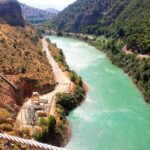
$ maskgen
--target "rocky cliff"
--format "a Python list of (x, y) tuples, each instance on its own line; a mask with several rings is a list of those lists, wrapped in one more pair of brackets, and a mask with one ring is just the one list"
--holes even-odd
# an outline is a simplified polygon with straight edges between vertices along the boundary
[(1, 22), (4, 22), (11, 25), (24, 26), (24, 22), (25, 24), (23, 17), (22, 18), (22, 13), (21, 8), (18, 2), (16, 1), (18, 0), (0, 0), (0, 18)]

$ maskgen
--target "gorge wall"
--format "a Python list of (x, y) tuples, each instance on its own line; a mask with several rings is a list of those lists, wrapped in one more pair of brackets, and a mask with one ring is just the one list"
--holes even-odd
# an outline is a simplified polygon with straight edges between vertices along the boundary
[(0, 0), (0, 14), (1, 22), (3, 22), (7, 23), (11, 25), (15, 25), (24, 26), (25, 23), (23, 17), (22, 18), (22, 13), (21, 8), (19, 4), (16, 0)]

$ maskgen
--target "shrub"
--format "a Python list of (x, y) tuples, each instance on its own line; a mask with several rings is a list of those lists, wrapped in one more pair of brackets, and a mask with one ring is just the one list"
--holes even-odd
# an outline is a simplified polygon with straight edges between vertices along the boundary
[(8, 123), (8, 121), (11, 116), (11, 114), (6, 110), (1, 108), (0, 111), (0, 123)]
[(59, 36), (63, 36), (63, 33), (60, 31), (58, 31), (56, 35)]
[(49, 125), (48, 124), (48, 120), (45, 118), (40, 118), (39, 121), (39, 123), (38, 123), (41, 127)]
[(64, 109), (66, 114), (67, 114), (72, 110), (78, 105), (80, 104), (83, 99), (83, 96), (85, 92), (83, 88), (79, 86), (76, 86), (73, 93), (72, 94), (68, 93), (58, 93), (56, 96), (56, 100), (58, 105), (59, 105)]
[(42, 132), (37, 133), (34, 135), (36, 140), (43, 142), (49, 141), (51, 139), (49, 139), (52, 135), (55, 130), (56, 121), (54, 116), (50, 116), (47, 118), (42, 118), (39, 120), (39, 124), (42, 128)]

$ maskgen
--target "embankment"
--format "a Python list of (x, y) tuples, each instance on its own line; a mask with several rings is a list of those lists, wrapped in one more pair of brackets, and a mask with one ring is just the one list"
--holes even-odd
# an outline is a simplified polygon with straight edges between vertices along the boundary
[(150, 87), (149, 89), (150, 81), (150, 59), (148, 56), (147, 58), (137, 57), (140, 55), (135, 53), (130, 54), (126, 54), (126, 52), (122, 50), (124, 46), (124, 42), (119, 39), (114, 39), (104, 38), (101, 40), (97, 40), (96, 36), (92, 38), (92, 36), (79, 34), (63, 34), (66, 36), (79, 39), (84, 41), (95, 47), (100, 50), (105, 52), (113, 64), (123, 69), (124, 72), (128, 74), (128, 75), (132, 80), (135, 85), (136, 85), (143, 95), (146, 102), (149, 103), (150, 103)]
[(47, 120), (48, 124), (43, 127), (42, 132), (39, 133), (35, 135), (36, 139), (42, 142), (50, 143), (50, 144), (63, 147), (64, 146), (68, 143), (71, 137), (71, 127), (66, 117), (69, 113), (71, 111), (81, 104), (81, 103), (84, 99), (85, 95), (86, 94), (84, 85), (82, 79), (74, 72), (70, 70), (65, 60), (65, 56), (64, 56), (62, 51), (56, 47), (56, 45), (51, 43), (47, 38), (47, 42), (44, 38), (43, 43), (44, 51), (46, 51), (46, 53), (53, 70), (57, 84), (56, 88), (54, 93), (56, 98), (55, 99), (52, 103), (52, 112)]

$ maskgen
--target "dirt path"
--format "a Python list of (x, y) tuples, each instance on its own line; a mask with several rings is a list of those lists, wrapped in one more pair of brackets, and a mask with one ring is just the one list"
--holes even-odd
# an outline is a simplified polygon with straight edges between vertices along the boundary
[(53, 97), (57, 94), (55, 93), (64, 92), (69, 92), (69, 88), (72, 84), (72, 82), (70, 80), (62, 70), (62, 68), (61, 70), (51, 54), (50, 53), (49, 49), (48, 48), (48, 44), (45, 38), (43, 38), (42, 41), (43, 46), (43, 50), (45, 51), (50, 64), (51, 64), (53, 72), (55, 76), (55, 79), (58, 84), (55, 88), (56, 89), (52, 92), (45, 95), (48, 97), (49, 103), (53, 104), (51, 106), (51, 110), (50, 114), (52, 115), (56, 115), (54, 114), (55, 110), (55, 100), (53, 100)]
[[(43, 51), (45, 51), (49, 62), (52, 67), (53, 72), (55, 76), (55, 79), (58, 84), (57, 85), (55, 88), (55, 90), (51, 92), (44, 95), (41, 95), (47, 97), (49, 106), (48, 113), (50, 115), (55, 115), (55, 95), (60, 92), (69, 92), (70, 88), (74, 84), (71, 81), (62, 70), (61, 70), (51, 54), (48, 48), (48, 44), (45, 38), (43, 38), (42, 41), (43, 47)], [(16, 121), (16, 126), (23, 127), (30, 127), (27, 122), (28, 122), (27, 119), (30, 114), (28, 114), (28, 110), (31, 105), (31, 100), (27, 100), (29, 101), (25, 102), (20, 111), (18, 114)]]
[[(148, 58), (146, 59), (150, 58), (150, 55), (146, 54), (148, 55), (139, 54), (137, 54), (136, 53), (137, 58), (141, 59), (146, 58)], [(130, 50), (128, 50), (126, 45), (121, 49), (127, 54), (135, 54), (135, 53)]]

